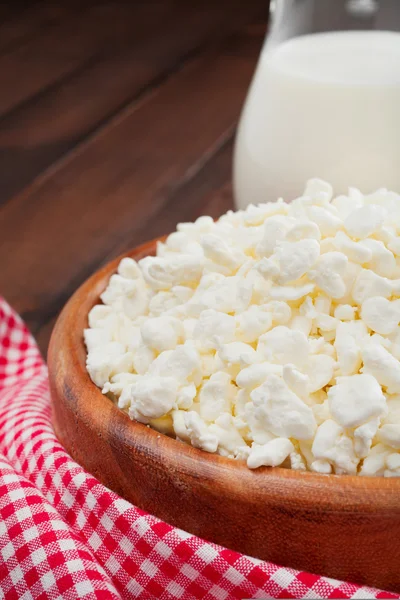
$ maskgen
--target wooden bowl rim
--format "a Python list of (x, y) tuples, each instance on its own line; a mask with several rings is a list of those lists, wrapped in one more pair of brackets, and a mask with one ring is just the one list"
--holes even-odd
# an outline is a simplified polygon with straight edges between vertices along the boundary
[[(140, 423), (133, 421), (107, 398), (90, 379), (85, 367), (86, 351), (83, 339), (83, 330), (87, 325), (88, 311), (101, 300), (99, 296), (109, 278), (115, 271), (122, 258), (129, 257), (139, 259), (147, 255), (154, 254), (157, 242), (166, 238), (157, 238), (123, 253), (98, 270), (82, 284), (65, 305), (54, 328), (50, 341), (48, 361), (50, 381), (55, 381), (55, 373), (63, 360), (63, 370), (67, 373), (74, 371), (74, 393), (81, 394), (83, 389), (88, 401), (77, 418), (92, 419), (98, 435), (106, 437), (103, 423), (94, 407), (109, 409), (120, 414), (119, 423), (125, 418), (124, 431), (126, 442), (126, 451), (130, 453), (143, 433), (148, 441), (147, 452), (153, 456), (158, 455), (162, 449), (164, 463), (174, 469), (184, 469), (187, 473), (200, 461), (207, 471), (217, 478), (236, 494), (238, 488), (232, 481), (239, 482), (241, 488), (249, 486), (248, 492), (258, 492), (258, 485), (261, 493), (268, 488), (268, 494), (274, 493), (272, 487), (275, 482), (282, 493), (283, 487), (293, 489), (300, 502), (306, 502), (310, 491), (320, 492), (321, 502), (342, 509), (346, 503), (347, 494), (350, 494), (349, 505), (358, 504), (362, 509), (366, 507), (388, 509), (395, 506), (395, 498), (400, 493), (400, 478), (369, 477), (342, 475), (323, 475), (306, 471), (299, 471), (277, 467), (263, 467), (251, 471), (243, 461), (238, 461), (203, 451), (169, 437)], [(90, 297), (93, 287), (97, 288), (95, 300), (91, 302)], [(71, 352), (62, 352), (67, 347), (72, 348)], [(236, 470), (236, 477), (232, 478), (232, 470)], [(376, 496), (364, 493), (379, 492)], [(162, 445), (158, 444), (162, 435)]]

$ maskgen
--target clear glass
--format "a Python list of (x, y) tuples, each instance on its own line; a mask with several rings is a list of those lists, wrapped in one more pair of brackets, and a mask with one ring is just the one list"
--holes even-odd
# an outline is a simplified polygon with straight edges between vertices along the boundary
[(343, 193), (352, 185), (367, 193), (382, 187), (400, 192), (400, 0), (277, 0), (270, 3), (270, 25), (240, 120), (235, 146), (234, 167), (234, 194), (237, 207), (242, 209), (248, 204), (276, 200), (279, 196), (289, 200), (301, 194), (308, 178), (320, 177), (332, 183), (336, 193)]

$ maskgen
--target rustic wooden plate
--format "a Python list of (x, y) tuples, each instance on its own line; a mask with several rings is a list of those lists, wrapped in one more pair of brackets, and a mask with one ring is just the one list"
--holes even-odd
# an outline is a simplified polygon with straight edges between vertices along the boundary
[[(53, 423), (57, 436), (73, 458), (107, 486), (134, 504), (164, 520), (189, 532), (252, 556), (307, 571), (387, 589), (400, 591), (400, 479), (352, 477), (303, 473), (277, 468), (267, 468), (251, 471), (242, 463), (206, 453), (174, 440), (128, 418), (92, 383), (85, 369), (85, 350), (82, 333), (87, 324), (87, 315), (92, 306), (97, 304), (111, 274), (116, 270), (120, 257), (97, 272), (71, 298), (60, 315), (52, 335), (48, 359), (53, 411)], [(138, 259), (155, 251), (155, 242), (150, 242), (126, 254)]]

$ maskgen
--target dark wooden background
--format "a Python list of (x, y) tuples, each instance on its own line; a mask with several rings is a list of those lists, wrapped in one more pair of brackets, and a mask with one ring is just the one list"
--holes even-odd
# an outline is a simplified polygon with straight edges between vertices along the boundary
[(48, 0), (25, 3), (15, 0), (0, 4), (0, 293), (22, 314), (45, 355), (55, 317), (74, 290), (100, 265), (128, 248), (174, 229), (178, 221), (194, 219), (201, 214), (219, 215), (231, 206), (231, 166), (232, 144), (238, 117), (262, 45), (267, 17), (267, 0), (149, 0), (124, 2), (116, 0), (72, 0), (60, 3)]

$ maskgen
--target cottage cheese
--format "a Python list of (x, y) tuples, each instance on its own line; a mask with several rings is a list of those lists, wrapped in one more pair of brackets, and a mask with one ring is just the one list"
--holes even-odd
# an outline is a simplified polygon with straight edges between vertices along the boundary
[(87, 350), (87, 369), (93, 382), (132, 418), (197, 448), (234, 459), (246, 460), (248, 467), (278, 466), (321, 473), (395, 477), (400, 474), (400, 196), (383, 189), (366, 196), (351, 188), (348, 195), (335, 198), (330, 185), (317, 179), (308, 182), (304, 194), (289, 204), (282, 200), (224, 214), (216, 223), (209, 216), (178, 225), (177, 231), (157, 246), (157, 256), (138, 261), (124, 257), (101, 297), (102, 302), (89, 312), (89, 326), (84, 333)]

